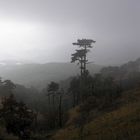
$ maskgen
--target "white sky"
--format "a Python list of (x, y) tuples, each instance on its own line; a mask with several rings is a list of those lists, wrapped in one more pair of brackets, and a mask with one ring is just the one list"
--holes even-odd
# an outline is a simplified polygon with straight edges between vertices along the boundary
[(26, 60), (43, 63), (48, 62), (58, 62), (63, 61), (67, 62), (70, 61), (71, 53), (73, 53), (75, 47), (71, 45), (73, 41), (74, 43), (77, 39), (84, 38), (88, 38), (96, 40), (95, 48), (92, 49), (92, 53), (89, 54), (90, 60), (96, 63), (101, 64), (119, 64), (140, 57), (140, 40), (139, 42), (140, 34), (140, 0), (23, 0), (0, 0), (0, 60), (11, 59), (22, 60)]

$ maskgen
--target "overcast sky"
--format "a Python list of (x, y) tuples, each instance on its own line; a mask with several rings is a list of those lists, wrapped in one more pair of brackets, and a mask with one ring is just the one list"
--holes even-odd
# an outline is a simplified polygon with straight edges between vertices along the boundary
[(74, 43), (77, 39), (86, 38), (96, 40), (94, 47), (89, 55), (90, 61), (93, 61), (98, 64), (106, 64), (110, 65), (123, 63), (140, 57), (140, 0), (0, 0), (0, 60), (5, 59), (28, 60), (35, 62), (39, 62), (43, 63), (48, 62), (69, 62), (71, 55), (76, 47), (71, 45), (73, 41)]

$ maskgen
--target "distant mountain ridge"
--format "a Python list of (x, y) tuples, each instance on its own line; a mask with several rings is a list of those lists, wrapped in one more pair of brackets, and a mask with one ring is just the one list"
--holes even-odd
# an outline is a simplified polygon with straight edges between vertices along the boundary
[[(75, 65), (77, 64), (65, 63), (48, 63), (44, 64), (30, 63), (26, 64), (16, 61), (11, 63), (5, 64), (6, 65), (0, 63), (0, 76), (5, 79), (9, 79), (16, 83), (21, 84), (27, 86), (34, 86), (38, 88), (41, 88), (47, 85), (48, 82), (53, 81), (53, 80), (58, 82), (62, 80), (64, 80), (72, 76), (80, 74), (79, 73), (79, 66)], [(102, 66), (94, 64), (88, 64), (88, 66), (87, 66), (91, 74), (93, 74), (98, 72), (101, 70)]]
[(126, 77), (131, 73), (133, 73), (140, 72), (140, 58), (139, 58), (134, 61), (130, 61), (127, 63), (120, 66), (110, 66), (102, 68), (101, 73), (105, 75), (109, 75), (114, 77), (121, 76), (121, 78)]
[(14, 60), (0, 60), (0, 67), (3, 66), (7, 66), (12, 65), (10, 66), (15, 65), (21, 65), (26, 64), (33, 63), (33, 62), (25, 60), (18, 60), (20, 61)]

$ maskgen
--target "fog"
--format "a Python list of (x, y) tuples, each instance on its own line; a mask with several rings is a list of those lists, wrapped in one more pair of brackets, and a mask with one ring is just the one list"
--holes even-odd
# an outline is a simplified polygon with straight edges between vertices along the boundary
[(73, 52), (75, 48), (71, 43), (74, 42), (78, 39), (87, 38), (96, 40), (94, 47), (89, 55), (90, 60), (97, 64), (104, 65), (115, 65), (124, 63), (130, 60), (133, 60), (139, 57), (140, 51), (140, 43), (139, 39), (140, 35), (140, 1), (138, 0), (80, 0), (13, 0), (0, 0), (0, 60), (22, 60), (26, 61), (42, 63), (51, 62), (70, 62), (70, 57)]

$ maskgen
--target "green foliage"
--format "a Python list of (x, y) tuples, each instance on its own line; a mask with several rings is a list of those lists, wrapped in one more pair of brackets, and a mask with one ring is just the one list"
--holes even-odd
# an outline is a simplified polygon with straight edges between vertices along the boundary
[(29, 109), (25, 104), (21, 102), (17, 102), (12, 94), (8, 97), (5, 97), (2, 102), (2, 109), (0, 111), (1, 116), (3, 119), (4, 120), (6, 129), (9, 134), (11, 133), (17, 136), (22, 139), (29, 139), (31, 130), (31, 127), (33, 123), (35, 116), (35, 115), (32, 110)]
[(140, 73), (139, 69), (140, 63), (140, 59), (135, 60), (137, 61), (131, 61), (125, 64), (118, 67), (112, 66), (106, 67), (101, 70), (101, 74), (105, 77), (113, 77), (118, 84), (120, 84), (121, 88), (121, 90), (125, 90), (132, 89), (139, 87), (140, 83)]
[(55, 82), (52, 81), (48, 86), (47, 92), (48, 91), (50, 93), (52, 93), (57, 92), (59, 88), (59, 84)]
[(98, 96), (103, 96), (107, 98), (112, 98), (112, 99), (120, 95), (119, 93), (120, 89), (119, 85), (118, 85), (112, 77), (105, 77), (100, 74), (96, 74), (93, 78), (93, 84), (94, 86), (93, 91), (93, 95)]
[(71, 79), (73, 80), (70, 81), (70, 86), (68, 90), (69, 93), (72, 94), (73, 98), (73, 107), (76, 107), (74, 106), (78, 104), (80, 99), (79, 100), (80, 96), (80, 83), (79, 85), (80, 81), (80, 78), (79, 77), (75, 77)]
[(4, 96), (6, 96), (12, 94), (14, 89), (16, 88), (16, 85), (10, 80), (6, 80), (2, 81), (1, 77), (0, 79), (0, 94)]
[[(84, 80), (79, 77), (75, 77), (71, 80), (69, 90), (69, 92), (73, 97), (74, 106), (80, 103), (93, 96), (96, 98), (100, 99), (101, 105), (103, 102), (107, 103), (111, 103), (109, 104), (112, 105), (112, 103), (116, 98), (120, 96), (120, 86), (116, 83), (112, 77), (105, 77), (100, 74), (97, 74), (92, 77), (93, 76), (87, 75), (87, 76)], [(104, 101), (103, 100), (104, 98)]]
[(47, 125), (46, 129), (47, 128), (49, 130), (55, 129), (59, 127), (62, 127), (64, 121), (63, 121), (64, 119), (63, 118), (64, 114), (63, 109), (63, 98), (62, 98), (64, 94), (64, 90), (59, 88), (59, 84), (55, 82), (52, 81), (52, 82), (48, 84), (47, 88), (43, 89), (43, 92), (47, 95), (48, 99), (47, 98), (48, 106), (48, 110), (45, 110), (47, 111), (43, 113), (46, 119)]

